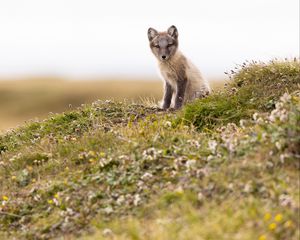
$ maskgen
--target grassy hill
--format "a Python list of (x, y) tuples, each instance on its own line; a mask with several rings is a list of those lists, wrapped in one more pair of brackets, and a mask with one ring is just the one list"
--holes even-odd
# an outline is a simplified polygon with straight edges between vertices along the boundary
[[(0, 131), (10, 128), (16, 127), (22, 124), (29, 119), (44, 119), (50, 114), (48, 112), (59, 113), (73, 109), (75, 109), (83, 104), (89, 104), (97, 100), (104, 100), (112, 98), (117, 101), (122, 101), (126, 98), (140, 103), (143, 99), (150, 99), (153, 101), (159, 101), (161, 97), (162, 93), (163, 82), (158, 79), (135, 78), (131, 79), (124, 78), (100, 79), (75, 79), (71, 80), (54, 77), (37, 77), (35, 78), (23, 78), (12, 80), (0, 79)], [(223, 81), (219, 79), (210, 79), (213, 88), (217, 89), (223, 86)]]
[(230, 75), (231, 80), (223, 90), (214, 93), (206, 99), (197, 100), (177, 112), (163, 112), (150, 102), (143, 104), (109, 101), (98, 101), (69, 112), (51, 115), (43, 121), (30, 123), (1, 135), (0, 140), (0, 238), (48, 239), (60, 237), (90, 239), (277, 239), (298, 239), (299, 231), (300, 107), (300, 64), (298, 60), (290, 61), (274, 61), (266, 64), (254, 62), (246, 63)]
[(115, 100), (132, 99), (137, 102), (141, 96), (158, 99), (162, 92), (162, 82), (155, 79), (137, 79), (133, 80), (123, 79), (112, 79), (78, 80), (74, 81), (50, 77), (37, 77), (34, 78), (10, 80), (0, 79), (0, 131), (9, 128), (15, 127), (28, 119), (37, 118), (44, 119), (50, 112), (59, 113), (71, 109), (75, 109), (83, 104), (91, 103), (99, 99), (103, 99), (114, 98)]

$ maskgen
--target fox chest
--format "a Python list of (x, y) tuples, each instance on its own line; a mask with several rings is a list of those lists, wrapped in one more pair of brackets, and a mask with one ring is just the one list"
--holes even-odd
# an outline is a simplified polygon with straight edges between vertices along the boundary
[(170, 62), (163, 64), (159, 64), (159, 67), (161, 74), (165, 81), (166, 81), (172, 85), (170, 86), (176, 86), (178, 81), (188, 80), (188, 75), (189, 68), (185, 60), (184, 62), (177, 60), (179, 61)]
[(161, 71), (161, 74), (164, 80), (168, 83), (175, 89), (177, 84), (177, 81), (178, 77), (176, 73), (167, 71)]
[(161, 67), (160, 70), (162, 76), (165, 81), (171, 85), (174, 90), (178, 89), (177, 88), (177, 82), (183, 78), (187, 79), (182, 75), (186, 75), (186, 73), (182, 71), (177, 71), (174, 69), (167, 68)]

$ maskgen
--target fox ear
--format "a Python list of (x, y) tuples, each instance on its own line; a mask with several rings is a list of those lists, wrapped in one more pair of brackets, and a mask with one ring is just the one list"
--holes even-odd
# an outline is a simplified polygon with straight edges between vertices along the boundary
[(178, 38), (178, 32), (177, 28), (173, 25), (172, 26), (168, 28), (167, 33), (172, 37), (176, 39)]
[(149, 28), (148, 31), (148, 37), (149, 41), (152, 41), (154, 37), (158, 35), (158, 34), (157, 30), (153, 29), (154, 28)]

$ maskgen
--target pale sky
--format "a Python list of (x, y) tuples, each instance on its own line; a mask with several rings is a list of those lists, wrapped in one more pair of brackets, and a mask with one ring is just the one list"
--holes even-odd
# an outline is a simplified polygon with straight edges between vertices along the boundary
[(232, 69), (236, 64), (241, 63), (245, 60), (268, 60), (274, 58), (299, 57), (299, 0), (197, 0), (187, 0), (183, 1), (169, 0), (152, 0), (148, 1), (136, 0), (116, 1), (82, 0), (0, 0), (0, 78), (24, 75), (56, 75), (64, 77), (76, 78), (112, 76), (127, 77), (131, 76), (142, 77), (157, 77), (156, 61), (148, 46), (147, 29), (151, 27), (161, 30), (165, 30), (171, 25), (176, 25), (179, 32), (180, 50), (197, 65), (205, 77), (213, 77), (222, 76), (224, 71)]

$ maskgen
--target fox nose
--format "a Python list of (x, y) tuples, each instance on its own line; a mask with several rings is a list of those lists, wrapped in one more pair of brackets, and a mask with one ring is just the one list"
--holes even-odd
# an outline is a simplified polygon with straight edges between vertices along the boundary
[(166, 56), (164, 55), (163, 54), (162, 59), (166, 59)]

